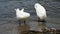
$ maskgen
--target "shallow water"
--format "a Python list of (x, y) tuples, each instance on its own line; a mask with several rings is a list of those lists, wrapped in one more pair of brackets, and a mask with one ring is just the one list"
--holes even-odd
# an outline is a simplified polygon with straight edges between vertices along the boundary
[[(29, 20), (27, 21), (28, 26), (26, 26), (28, 29), (31, 29), (31, 30), (39, 30), (39, 28), (40, 27), (36, 21), (37, 20), (36, 13), (35, 13), (34, 5), (36, 2), (38, 2), (46, 8), (46, 11), (47, 11), (47, 22), (45, 23), (46, 27), (51, 28), (53, 27), (53, 28), (60, 29), (60, 3), (59, 3), (60, 1), (59, 0), (50, 0), (48, 1), (48, 0), (0, 0), (0, 34), (17, 34), (18, 33), (18, 29), (20, 29), (20, 27), (23, 28), (20, 26), (19, 25), (16, 19), (15, 10), (14, 10), (15, 8), (19, 8), (22, 9), (22, 8), (25, 8), (25, 12), (28, 12), (31, 13), (31, 17), (30, 18), (31, 18), (31, 20)], [(28, 27), (28, 26), (30, 26)], [(32, 19), (33, 18), (33, 19)], [(25, 27), (25, 26), (24, 26)]]

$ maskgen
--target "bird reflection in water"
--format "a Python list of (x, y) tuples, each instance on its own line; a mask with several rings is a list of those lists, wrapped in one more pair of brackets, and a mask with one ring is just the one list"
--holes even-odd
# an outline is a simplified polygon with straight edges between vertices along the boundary
[(40, 29), (45, 29), (46, 27), (46, 22), (40, 22), (40, 24), (38, 24), (38, 27), (42, 28)]
[(39, 33), (44, 34), (51, 34), (49, 33), (53, 34), (51, 33), (56, 34), (56, 30), (53, 28), (49, 28), (51, 29), (47, 28), (46, 23), (47, 22), (39, 22), (41, 23), (37, 25), (37, 29), (35, 30), (30, 30), (30, 26), (28, 25), (20, 25), (18, 26), (18, 30), (19, 34), (41, 34)]
[(35, 33), (35, 34), (39, 33), (43, 33), (38, 31), (41, 30), (42, 30), (46, 28), (46, 24), (41, 22), (41, 23), (37, 25), (37, 29), (35, 31), (31, 30), (30, 31), (30, 26), (28, 25), (20, 25), (18, 26), (18, 30), (19, 34), (28, 34), (29, 33), (30, 34)]
[(30, 29), (29, 25), (22, 25), (18, 26), (18, 33), (21, 34), (25, 32), (26, 33), (25, 31), (28, 31)]

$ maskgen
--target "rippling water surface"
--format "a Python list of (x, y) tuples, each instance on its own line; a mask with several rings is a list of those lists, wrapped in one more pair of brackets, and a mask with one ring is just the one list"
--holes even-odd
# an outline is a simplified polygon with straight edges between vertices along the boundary
[(35, 30), (39, 28), (36, 21), (33, 21), (37, 19), (36, 17), (36, 13), (34, 7), (34, 5), (37, 1), (39, 3), (46, 8), (48, 18), (47, 16), (47, 22), (45, 23), (46, 25), (46, 27), (51, 28), (53, 27), (57, 29), (60, 29), (60, 0), (48, 0), (50, 1), (46, 0), (0, 0), (0, 34), (17, 34), (18, 33), (18, 29), (22, 26), (18, 26), (20, 25), (18, 24), (16, 19), (15, 10), (13, 9), (17, 8), (21, 8), (19, 9), (25, 8), (25, 12), (29, 12), (31, 14), (31, 18), (30, 16), (31, 20), (33, 17), (33, 20), (29, 21), (26, 22), (29, 24), (29, 28), (27, 25), (26, 28), (27, 26), (29, 30), (30, 29)]

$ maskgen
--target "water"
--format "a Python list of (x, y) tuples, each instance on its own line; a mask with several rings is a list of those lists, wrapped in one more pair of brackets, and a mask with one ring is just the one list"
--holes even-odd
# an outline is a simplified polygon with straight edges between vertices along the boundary
[[(37, 1), (39, 3), (46, 8), (46, 11), (47, 11), (47, 16), (49, 16), (47, 17), (46, 27), (51, 28), (53, 27), (57, 29), (60, 29), (60, 3), (59, 3), (60, 2), (59, 0), (50, 0), (48, 1), (48, 0), (0, 0), (0, 34), (17, 34), (18, 30), (19, 27), (18, 27), (19, 26), (16, 19), (15, 10), (14, 10), (15, 8), (19, 8), (22, 9), (22, 8), (25, 8), (25, 12), (29, 12), (31, 14), (32, 17), (30, 17), (32, 19), (33, 18), (33, 20), (30, 21), (28, 21), (29, 23), (28, 24), (30, 25), (32, 23), (32, 24), (34, 24), (34, 25), (31, 25), (31, 29), (37, 29), (38, 27), (37, 27), (37, 24), (35, 22), (37, 21), (34, 21), (34, 20), (37, 20), (35, 19), (36, 18), (36, 13), (35, 13), (34, 5)], [(32, 22), (31, 22), (32, 21)], [(31, 22), (31, 23), (30, 22)], [(29, 24), (30, 23), (30, 24)], [(35, 23), (35, 24), (34, 23)], [(33, 27), (33, 28), (32, 28)]]

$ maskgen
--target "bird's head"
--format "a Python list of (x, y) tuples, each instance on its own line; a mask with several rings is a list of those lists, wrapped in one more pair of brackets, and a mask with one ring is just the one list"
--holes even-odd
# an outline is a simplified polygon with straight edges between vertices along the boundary
[(35, 6), (34, 4), (35, 9), (39, 8), (41, 5), (39, 3), (35, 3)]
[(18, 8), (13, 10), (17, 11), (16, 12), (21, 10)]

